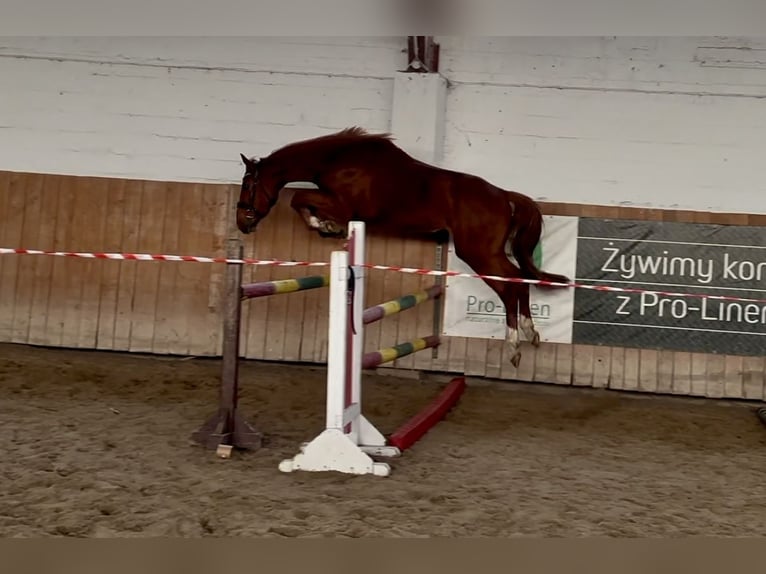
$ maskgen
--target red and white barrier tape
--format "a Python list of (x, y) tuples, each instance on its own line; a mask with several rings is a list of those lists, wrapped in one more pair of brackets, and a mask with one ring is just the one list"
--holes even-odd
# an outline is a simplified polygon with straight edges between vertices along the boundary
[(223, 257), (210, 257), (179, 255), (153, 254), (113, 253), (100, 253), (39, 250), (14, 248), (0, 248), (0, 255), (11, 254), (44, 255), (80, 258), (122, 260), (155, 261), (175, 261), (209, 263), (227, 263), (253, 265), (306, 266), (329, 266), (327, 262), (293, 262), (273, 260), (243, 259), (231, 259)]
[[(446, 270), (445, 271), (397, 266), (369, 264), (362, 264), (364, 268), (375, 270), (392, 271), (410, 274), (451, 277), (461, 277), (555, 287), (576, 288), (599, 291), (625, 293), (643, 293), (671, 297), (684, 297), (757, 303), (766, 304), (766, 299), (747, 298), (725, 295), (712, 295), (696, 293), (680, 293), (676, 292), (575, 283), (563, 283), (541, 280), (513, 278), (491, 275), (484, 275)], [(248, 265), (280, 266), (289, 267), (318, 267), (329, 266), (328, 262), (265, 260), (248, 258), (236, 259), (221, 257), (209, 257), (180, 255), (117, 253), (99, 253), (55, 251), (0, 247), (0, 255), (14, 254), (31, 255), (43, 255), (95, 259), (151, 261), (172, 261), (210, 263), (226, 263)]]

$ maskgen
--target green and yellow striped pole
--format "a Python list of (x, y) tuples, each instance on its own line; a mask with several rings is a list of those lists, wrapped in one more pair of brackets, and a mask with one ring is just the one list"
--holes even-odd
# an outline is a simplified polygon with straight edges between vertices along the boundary
[(432, 335), (406, 342), (398, 344), (392, 347), (385, 348), (364, 354), (362, 361), (362, 369), (369, 369), (384, 363), (390, 362), (394, 360), (424, 349), (434, 347), (440, 345), (440, 337)]
[(433, 285), (427, 289), (389, 301), (374, 306), (364, 310), (363, 317), (363, 324), (368, 324), (377, 321), (384, 317), (395, 314), (429, 300), (439, 297), (442, 293), (442, 285)]
[(329, 276), (308, 276), (302, 278), (279, 280), (242, 285), (242, 298), (253, 298), (277, 294), (287, 293), (316, 288), (325, 287), (329, 285)]

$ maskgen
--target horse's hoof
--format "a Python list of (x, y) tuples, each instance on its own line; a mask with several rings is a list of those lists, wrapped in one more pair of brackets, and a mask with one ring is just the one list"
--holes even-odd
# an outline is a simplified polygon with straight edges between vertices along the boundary
[(531, 344), (535, 347), (539, 347), (540, 345), (540, 337), (539, 333), (535, 332), (532, 339)]
[(511, 364), (515, 367), (513, 368), (518, 368), (520, 363), (521, 358), (521, 354), (520, 352), (516, 352), (512, 357), (510, 360)]

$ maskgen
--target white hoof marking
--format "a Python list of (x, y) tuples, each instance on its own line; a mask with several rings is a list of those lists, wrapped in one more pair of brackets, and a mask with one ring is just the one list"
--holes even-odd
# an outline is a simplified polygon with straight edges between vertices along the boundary
[(530, 317), (526, 317), (522, 316), (520, 319), (520, 325), (523, 332), (527, 340), (532, 341), (537, 333), (533, 321)]

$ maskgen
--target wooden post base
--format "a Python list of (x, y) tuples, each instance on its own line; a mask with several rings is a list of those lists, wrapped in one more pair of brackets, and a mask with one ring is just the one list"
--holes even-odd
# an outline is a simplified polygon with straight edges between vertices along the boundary
[(208, 419), (197, 431), (192, 434), (192, 439), (206, 448), (219, 451), (222, 445), (238, 449), (251, 450), (259, 448), (263, 445), (263, 434), (258, 431), (237, 412), (230, 418), (226, 412), (219, 411)]

